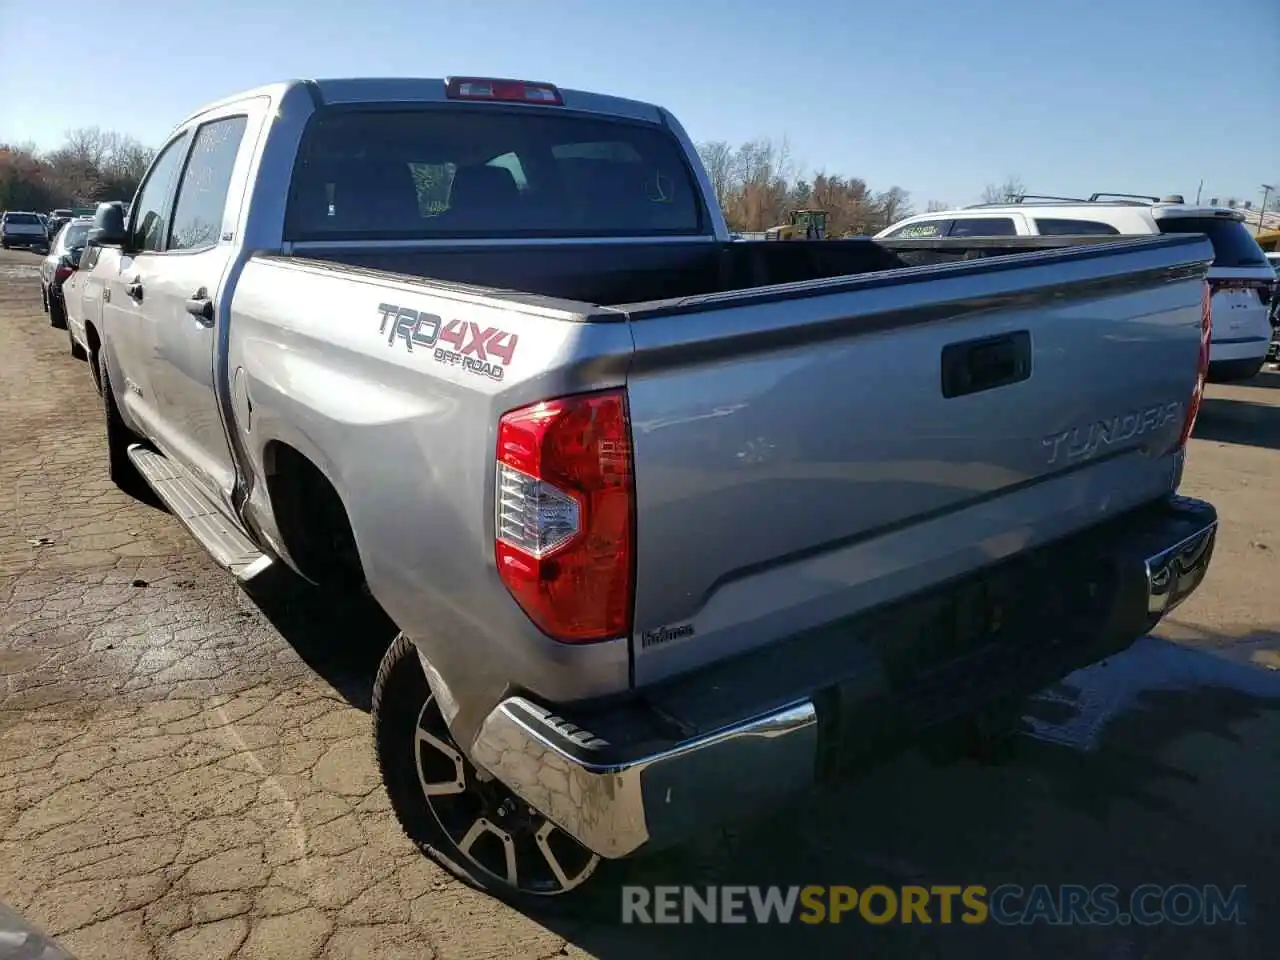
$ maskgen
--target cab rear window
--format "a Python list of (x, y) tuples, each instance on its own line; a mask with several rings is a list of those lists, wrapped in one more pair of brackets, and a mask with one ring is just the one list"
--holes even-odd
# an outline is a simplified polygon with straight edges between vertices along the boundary
[(485, 106), (400, 109), (331, 109), (314, 115), (304, 136), (291, 187), (286, 233), (289, 240), (337, 240), (695, 235), (704, 232), (704, 215), (700, 192), (677, 139), (664, 126), (576, 114)]
[(63, 233), (61, 243), (64, 248), (69, 249), (81, 248), (85, 246), (89, 230), (89, 224), (71, 224), (66, 227)]
[(1213, 266), (1225, 268), (1247, 268), (1268, 266), (1266, 257), (1256, 241), (1242, 222), (1233, 219), (1206, 217), (1162, 217), (1157, 220), (1161, 234), (1203, 233), (1208, 236), (1214, 249), (1215, 257)]
[(4, 219), (5, 223), (11, 225), (41, 225), (39, 220), (34, 214), (16, 213), (8, 213)]

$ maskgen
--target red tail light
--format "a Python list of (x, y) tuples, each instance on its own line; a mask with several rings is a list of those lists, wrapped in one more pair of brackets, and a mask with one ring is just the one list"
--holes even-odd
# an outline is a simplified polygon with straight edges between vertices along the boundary
[(1212, 326), (1212, 293), (1210, 284), (1206, 282), (1203, 290), (1199, 358), (1196, 383), (1187, 406), (1186, 416), (1179, 442), (1179, 447), (1184, 449), (1193, 431), (1202, 399), (1209, 366)]
[(554, 639), (570, 643), (592, 642), (629, 634), (631, 628), (634, 566), (634, 479), (629, 418), (623, 389), (567, 397), (511, 411), (500, 419), (497, 444), (495, 554), (500, 577), (518, 604), (541, 630)]
[(55, 270), (55, 279), (60, 280), (64, 280), (74, 272), (74, 268), (67, 265), (58, 265)]

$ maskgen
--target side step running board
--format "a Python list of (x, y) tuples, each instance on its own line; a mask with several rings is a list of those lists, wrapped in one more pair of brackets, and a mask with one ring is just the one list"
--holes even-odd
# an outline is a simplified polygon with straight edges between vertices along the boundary
[(272, 565), (272, 558), (264, 553), (239, 529), (228, 521), (223, 514), (192, 481), (164, 456), (137, 443), (129, 447), (128, 456), (148, 484), (173, 514), (181, 521), (217, 562), (243, 582), (251, 580)]

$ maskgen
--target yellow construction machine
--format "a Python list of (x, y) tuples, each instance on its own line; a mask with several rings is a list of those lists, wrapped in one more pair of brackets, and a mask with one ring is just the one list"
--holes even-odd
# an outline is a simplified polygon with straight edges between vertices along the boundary
[(771, 227), (766, 232), (766, 240), (821, 240), (826, 238), (826, 212), (818, 209), (802, 209), (791, 212), (788, 224)]

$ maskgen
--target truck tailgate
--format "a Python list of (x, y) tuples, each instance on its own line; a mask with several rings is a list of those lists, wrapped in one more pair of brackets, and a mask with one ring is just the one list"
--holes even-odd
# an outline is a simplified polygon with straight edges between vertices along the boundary
[(1178, 442), (1197, 375), (1204, 277), (1214, 252), (1204, 237), (1128, 241), (628, 307), (637, 351), (628, 380), (635, 458), (637, 509), (637, 577), (632, 654), (638, 686), (842, 618), (980, 568), (1172, 491), (1181, 476)]

